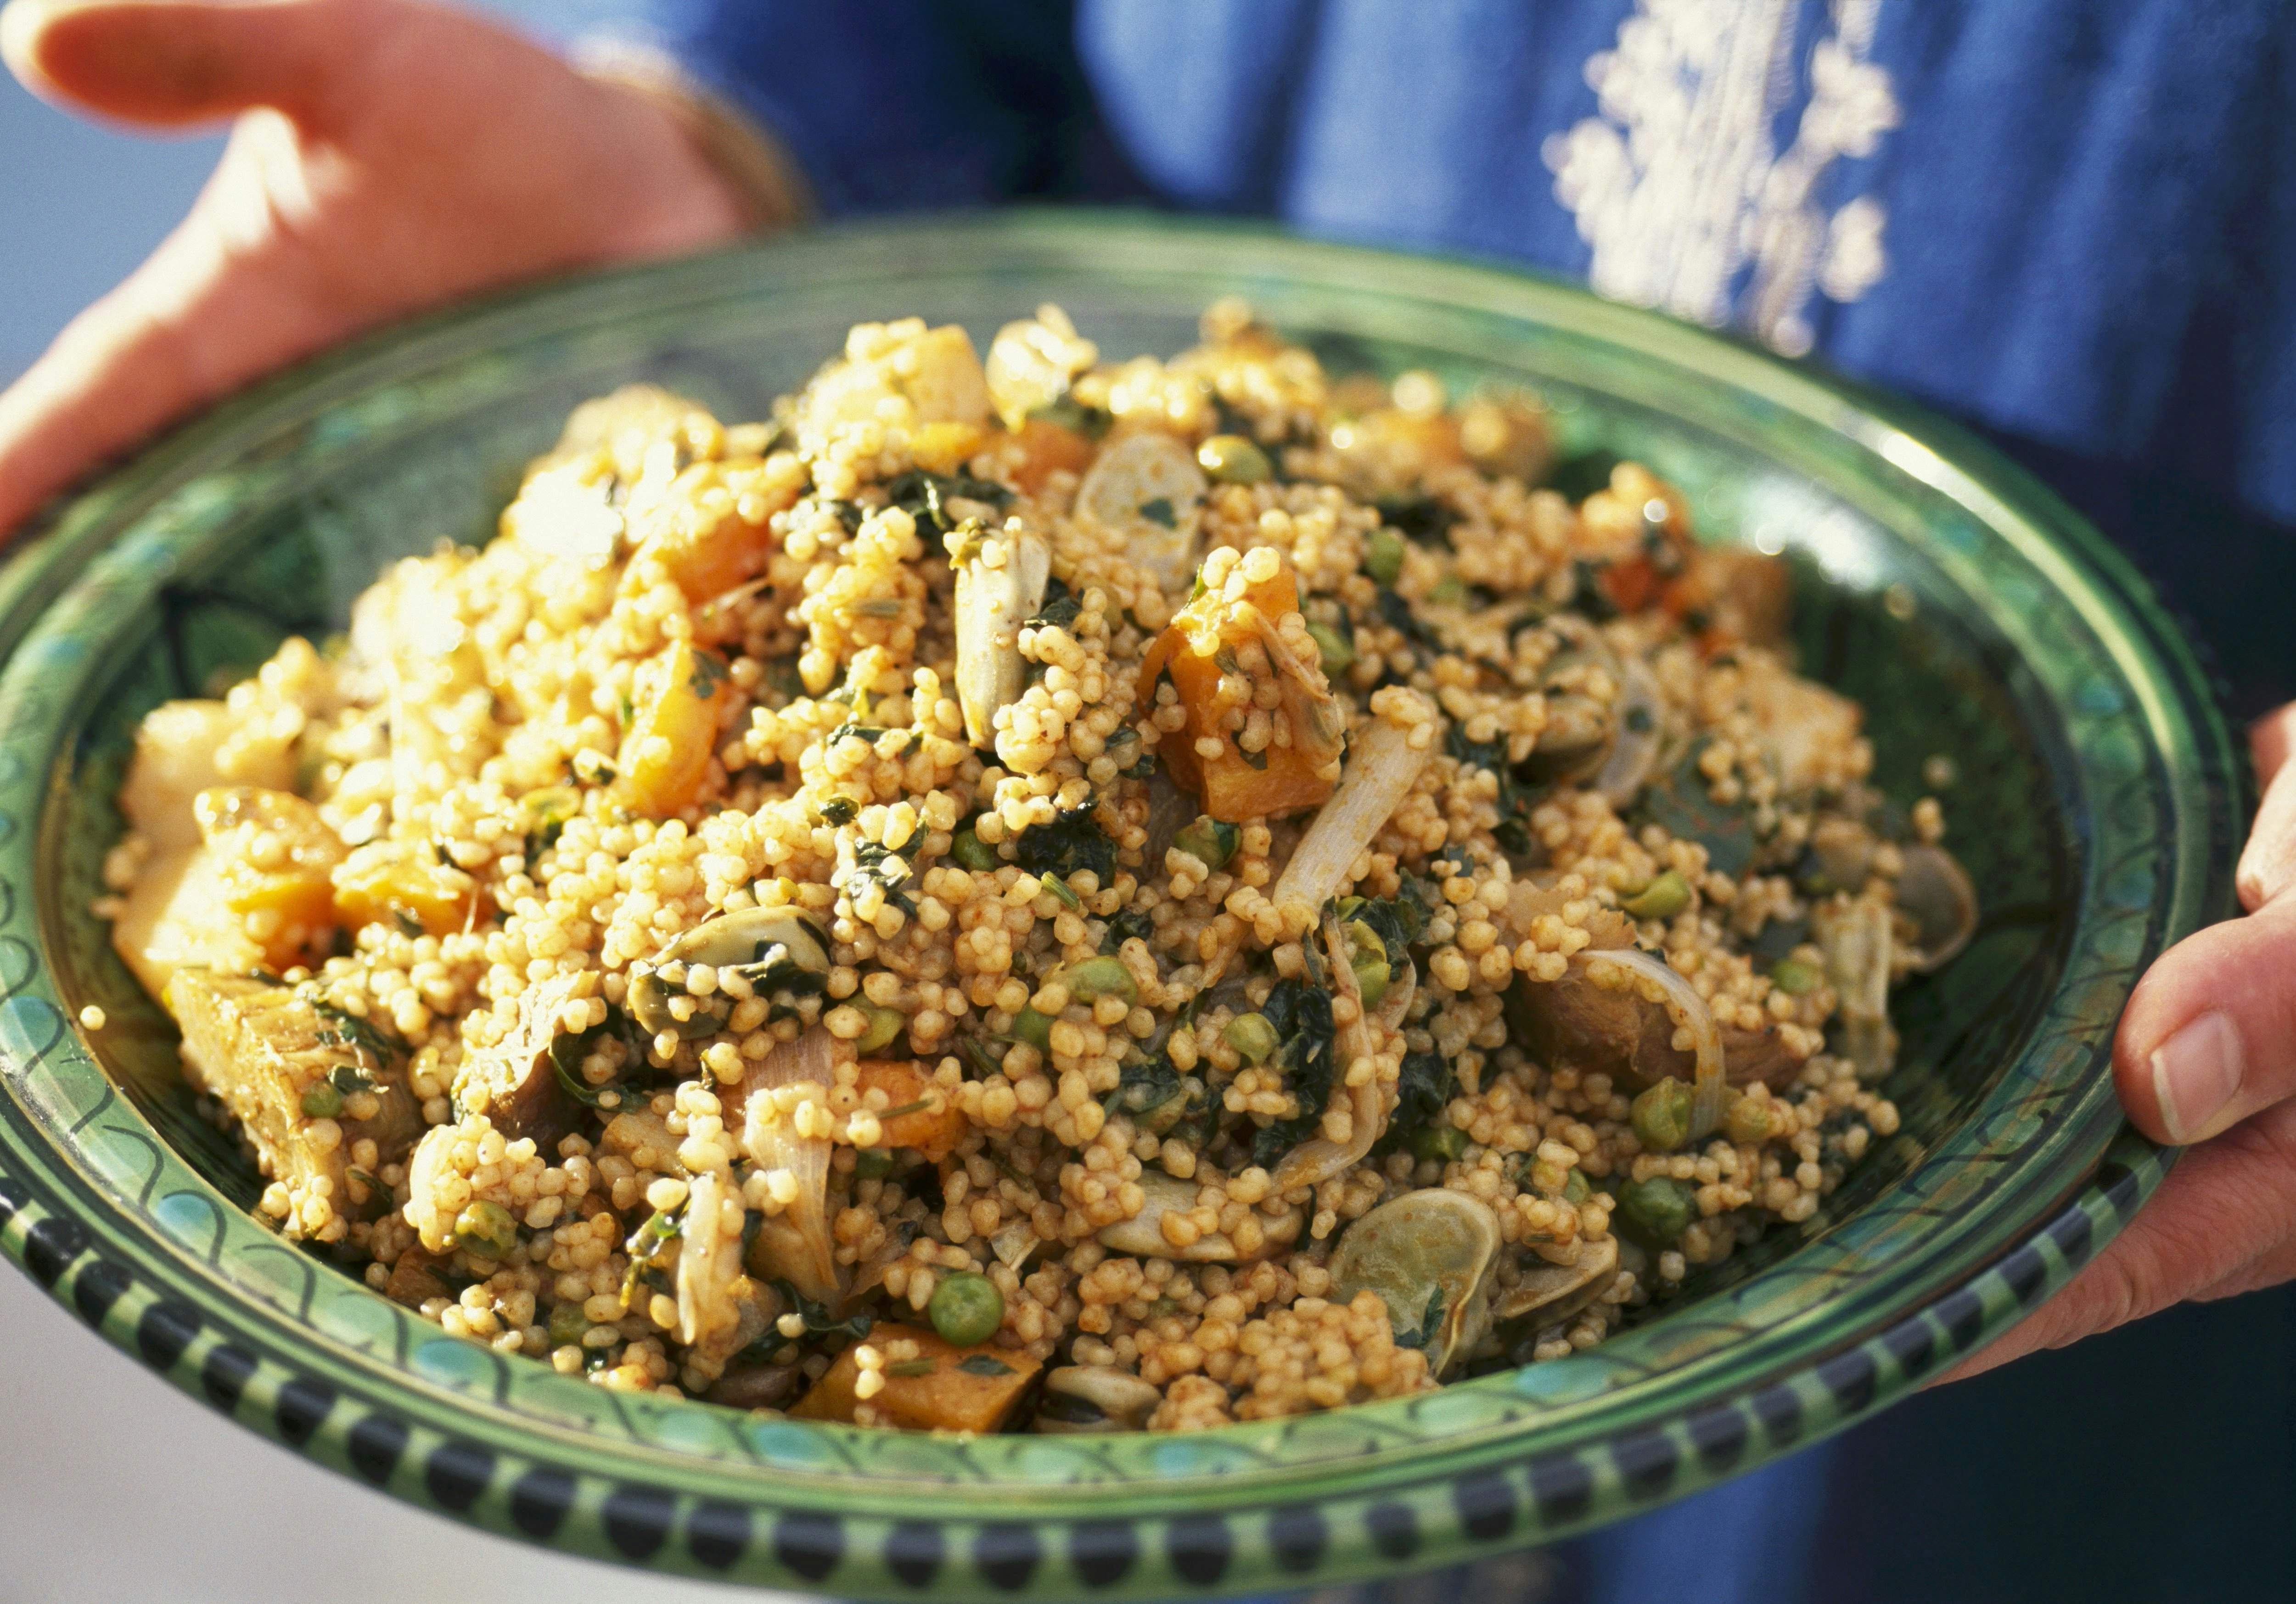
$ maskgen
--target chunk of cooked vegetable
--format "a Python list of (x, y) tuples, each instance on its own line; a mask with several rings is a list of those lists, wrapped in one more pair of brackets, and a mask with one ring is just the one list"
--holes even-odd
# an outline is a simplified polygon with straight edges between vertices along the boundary
[(1136, 566), (1152, 574), (1168, 599), (1185, 594), (1196, 569), (1206, 478), (1188, 444), (1171, 435), (1149, 430), (1112, 442), (1103, 449), (1078, 489), (1074, 516), (1081, 527), (1121, 541), (1125, 555)]
[(263, 947), (246, 935), (242, 921), (226, 907), (221, 868), (215, 855), (201, 845), (158, 855), (145, 863), (112, 925), (111, 938), (115, 949), (150, 994), (162, 996), (172, 976), (188, 967), (242, 975), (263, 967), (268, 962)]
[(452, 1084), (454, 1102), (465, 1113), (484, 1113), (506, 1140), (532, 1139), (539, 1151), (554, 1154), (557, 1142), (578, 1124), (580, 1108), (567, 1091), (554, 1054), (562, 1040), (569, 1040), (591, 1028), (593, 1012), (603, 1021), (603, 1003), (594, 1003), (599, 978), (594, 970), (555, 976), (520, 994), (517, 1015), (508, 1033), (492, 1046), (467, 1052)]
[(859, 1088), (865, 1098), (873, 1092), (883, 1092), (886, 1104), (880, 1117), (882, 1132), (880, 1147), (914, 1149), (933, 1163), (946, 1157), (966, 1134), (970, 1127), (950, 1094), (914, 1060), (862, 1060), (857, 1066)]
[(134, 752), (119, 800), (132, 827), (156, 848), (175, 851), (199, 844), (202, 835), (192, 806), (199, 792), (222, 786), (245, 786), (276, 791), (292, 790), (296, 774), (295, 742), (303, 723), (299, 716), (281, 719), (276, 709), (238, 709), (222, 700), (168, 701), (146, 715), (136, 730)]
[[(366, 1185), (349, 1174), (351, 1150), (363, 1139), (376, 1142), (378, 1166), (399, 1162), (422, 1128), (419, 1111), (407, 1086), (403, 1049), (363, 1020), (329, 1010), (303, 987), (184, 969), (169, 981), (164, 999), (183, 1030), (183, 1060), (192, 1082), (220, 1101), (256, 1147), (261, 1169), (285, 1187), (290, 1209), (282, 1223), (286, 1235), (336, 1240), (345, 1207), (361, 1203)], [(307, 1101), (324, 1087), (340, 1112), (319, 1117), (307, 1112)]]
[(406, 933), (420, 931), (438, 937), (471, 929), (492, 915), (492, 904), (471, 874), (440, 858), (426, 843), (395, 840), (371, 843), (352, 850), (332, 872), (336, 916), (346, 929), (356, 930), (370, 924), (390, 924)]
[[(879, 1347), (902, 1338), (917, 1344), (918, 1359), (884, 1374), (883, 1387), (868, 1401), (881, 1424), (912, 1429), (993, 1432), (1004, 1427), (1032, 1384), (1042, 1364), (1021, 1351), (998, 1348), (986, 1353), (953, 1345), (929, 1327), (879, 1324), (870, 1333), (869, 1345)], [(789, 1413), (798, 1419), (853, 1422), (859, 1400), (856, 1388), (860, 1373), (857, 1346), (849, 1347)]]
[(699, 800), (717, 745), (720, 711), (734, 696), (725, 659), (686, 641), (677, 641), (640, 670), (633, 698), (634, 715), (624, 735), (618, 762), (617, 796), (634, 810), (656, 818), (674, 814)]
[(313, 806), (289, 792), (243, 787), (210, 789), (197, 795), (193, 810), (217, 872), (224, 903), (275, 970), (288, 968), (325, 944), (335, 921), (332, 873), (346, 849)]
[[(1157, 750), (1179, 786), (1196, 793), (1203, 812), (1218, 821), (1239, 822), (1296, 812), (1324, 801), (1339, 778), (1344, 720), (1320, 668), (1320, 653), (1298, 611), (1297, 585), (1289, 564), (1271, 547), (1240, 555), (1224, 548), (1206, 559), (1202, 591), (1178, 613), (1144, 656), (1137, 679), (1139, 702), (1152, 713), (1161, 706), (1158, 682), (1168, 675), (1185, 723), (1163, 733)], [(1273, 688), (1275, 707), (1261, 706), (1261, 688)]]
[(996, 710), (1017, 700), (1027, 685), (1027, 665), (1017, 644), (1020, 629), (1042, 608), (1050, 573), (1050, 547), (1040, 536), (1022, 529), (986, 533), (977, 522), (960, 525), (945, 537), (955, 577), (955, 678), (967, 741), (987, 748), (994, 737), (993, 720)]

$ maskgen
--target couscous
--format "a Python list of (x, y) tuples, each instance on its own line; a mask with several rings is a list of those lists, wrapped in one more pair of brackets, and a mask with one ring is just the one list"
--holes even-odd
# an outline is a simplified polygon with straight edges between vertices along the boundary
[(384, 572), (337, 642), (293, 641), (217, 700), (167, 703), (145, 719), (120, 800), (131, 828), (105, 866), (116, 946), (182, 1027), (186, 1073), (267, 1176), (261, 1215), (449, 1331), (606, 1385), (863, 1424), (964, 1430), (1191, 1429), (1417, 1392), (1458, 1375), (1582, 1350), (1776, 1222), (1803, 1221), (1898, 1115), (1874, 1087), (1891, 1064), (1890, 985), (1953, 955), (1976, 912), (1934, 799), (1879, 797), (1857, 706), (1787, 667), (1784, 573), (1769, 558), (1694, 543), (1683, 498), (1640, 465), (1552, 462), (1546, 416), (1529, 395), (1334, 377), (1229, 303), (1184, 355), (1108, 364), (1054, 307), (1002, 330), (983, 363), (962, 329), (872, 323), (767, 421), (727, 425), (662, 389), (634, 387), (578, 409), (480, 551), (449, 545)]

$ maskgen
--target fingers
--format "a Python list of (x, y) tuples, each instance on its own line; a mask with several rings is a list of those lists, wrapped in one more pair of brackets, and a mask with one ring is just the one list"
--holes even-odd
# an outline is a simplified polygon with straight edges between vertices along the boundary
[(2242, 903), (2252, 912), (2296, 885), (2296, 765), (2286, 762), (2292, 744), (2296, 746), (2296, 702), (2259, 719), (2251, 731), (2251, 747), (2259, 781), (2267, 787), (2248, 842), (2238, 865), (2236, 886)]
[(1991, 1345), (1947, 1374), (1946, 1380), (1964, 1379), (2033, 1351), (2063, 1346), (2194, 1297), (2218, 1297), (2275, 1283), (2296, 1270), (2296, 1191), (2286, 1179), (2296, 1173), (2296, 1102), (2283, 1102), (2179, 1158), (2155, 1195), (2113, 1241), (2061, 1292)]
[(2155, 1140), (2181, 1146), (2206, 1141), (2259, 1110), (2296, 1094), (2296, 897), (2282, 897), (2250, 915), (2199, 930), (2157, 961), (2139, 983), (2122, 1017), (2116, 1043), (2115, 1070), (2119, 1095), (2133, 1123)]
[(35, 92), (81, 110), (149, 127), (162, 127), (218, 120), (259, 105), (280, 110), (300, 121), (317, 116), (345, 64), (357, 61), (386, 6), (316, 0), (15, 0), (0, 17), (0, 45), (12, 71)]

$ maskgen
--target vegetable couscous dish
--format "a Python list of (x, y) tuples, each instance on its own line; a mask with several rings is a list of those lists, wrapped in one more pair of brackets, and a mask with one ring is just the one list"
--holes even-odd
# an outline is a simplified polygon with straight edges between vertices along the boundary
[(728, 424), (661, 389), (633, 387), (579, 408), (480, 550), (448, 545), (383, 572), (335, 642), (292, 641), (219, 700), (166, 703), (140, 726), (102, 906), (123, 958), (180, 1026), (186, 1076), (266, 1176), (261, 1215), (449, 1331), (603, 1384), (866, 1425), (969, 1430), (1185, 1429), (1334, 1407), (1585, 1349), (1775, 1223), (1804, 1221), (1898, 1115), (1874, 1088), (1892, 1062), (1891, 985), (1956, 953), (1976, 917), (1935, 800), (1879, 796), (1857, 705), (1793, 673), (1782, 647), (1789, 586), (1772, 559), (1694, 543), (1683, 498), (1635, 462), (1555, 462), (1531, 396), (1338, 377), (1226, 302), (1184, 355), (1108, 364), (1054, 307), (1002, 330), (983, 362), (961, 328), (870, 323), (767, 421)]

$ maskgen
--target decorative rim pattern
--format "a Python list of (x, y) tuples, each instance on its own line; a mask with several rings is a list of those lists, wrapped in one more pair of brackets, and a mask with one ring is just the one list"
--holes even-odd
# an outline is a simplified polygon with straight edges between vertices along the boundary
[[(231, 1415), (332, 1467), (476, 1524), (610, 1559), (858, 1596), (1001, 1596), (1024, 1590), (1139, 1598), (1368, 1576), (1562, 1534), (1702, 1485), (1842, 1426), (1993, 1337), (2058, 1286), (2150, 1195), (2170, 1158), (2120, 1129), (2105, 1057), (2121, 999), (2154, 952), (2230, 906), (2234, 751), (2191, 657), (2124, 564), (2055, 500), (1980, 446), (1923, 413), (1682, 326), (1512, 272), (1310, 243), (1248, 229), (1117, 216), (1008, 214), (861, 228), (526, 291), (376, 338), (223, 406), (78, 503), (0, 577), (0, 1247), (112, 1340)], [(86, 987), (59, 959), (60, 877), (81, 727), (168, 577), (228, 537), (234, 517), (326, 462), (388, 447), (398, 419), (483, 403), (514, 352), (538, 362), (604, 328), (674, 331), (767, 302), (794, 319), (828, 286), (896, 300), (924, 274), (995, 283), (1029, 269), (1119, 282), (1193, 301), (1241, 288), (1280, 318), (1346, 330), (1372, 316), (1463, 355), (1497, 351), (1520, 366), (1739, 434), (1919, 547), (1942, 588), (1977, 599), (2033, 671), (2062, 781), (2089, 831), (2074, 890), (2079, 912), (2051, 1003), (1984, 1101), (1874, 1203), (1779, 1263), (1586, 1355), (1339, 1413), (1156, 1440), (1003, 1437), (964, 1443), (747, 1418), (700, 1404), (621, 1396), (455, 1339), (269, 1236), (168, 1150), (69, 1024)]]

